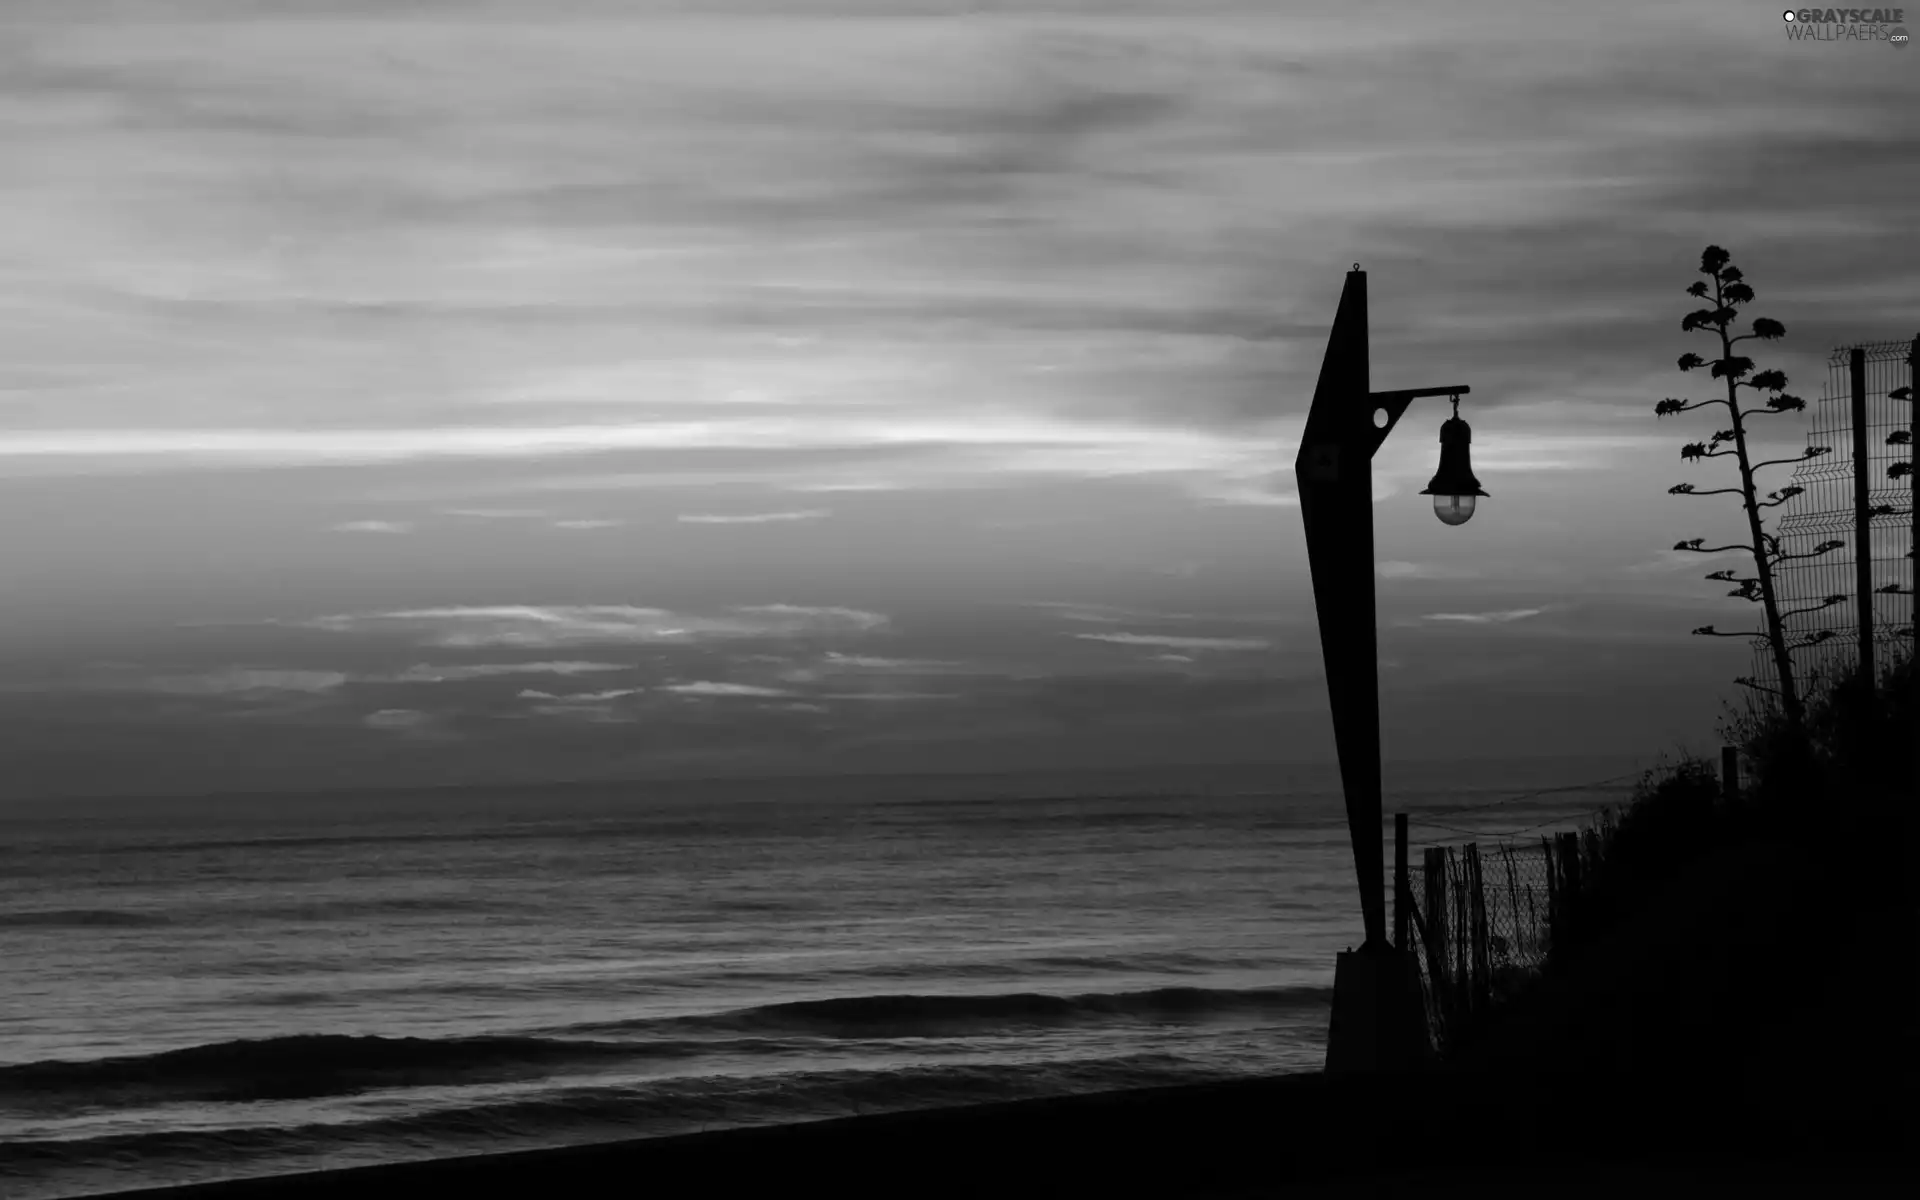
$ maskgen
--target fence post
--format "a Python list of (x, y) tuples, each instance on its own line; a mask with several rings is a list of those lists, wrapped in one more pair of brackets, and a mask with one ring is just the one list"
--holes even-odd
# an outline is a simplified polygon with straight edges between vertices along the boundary
[(1454, 982), (1456, 990), (1456, 1004), (1463, 1011), (1471, 1010), (1472, 984), (1470, 946), (1473, 932), (1469, 907), (1471, 882), (1465, 868), (1466, 856), (1475, 852), (1476, 844), (1468, 843), (1461, 851), (1459, 875), (1452, 882), (1454, 911), (1453, 936), (1455, 951)]
[(1507, 877), (1508, 915), (1508, 961), (1511, 966), (1516, 956), (1521, 952), (1520, 939), (1521, 924), (1519, 910), (1519, 891), (1512, 843), (1502, 843), (1501, 852)]
[(1447, 1032), (1451, 1015), (1449, 975), (1446, 848), (1430, 847), (1425, 850), (1423, 858), (1423, 877), (1425, 893), (1430, 983), (1441, 1013), (1443, 1038)]
[(1394, 946), (1403, 953), (1409, 949), (1409, 934), (1410, 914), (1407, 902), (1410, 898), (1408, 815), (1404, 812), (1395, 814), (1394, 888)]
[(1876, 676), (1874, 648), (1874, 604), (1873, 600), (1869, 462), (1867, 428), (1865, 349), (1856, 345), (1850, 352), (1855, 548), (1855, 578), (1858, 611), (1859, 673), (1866, 688), (1871, 689)]
[[(1909, 418), (1910, 510), (1909, 587), (1920, 593), (1920, 335), (1915, 335), (1907, 362), (1909, 366)], [(1910, 629), (1920, 630), (1920, 613), (1910, 604), (1908, 611)]]
[(1469, 913), (1471, 936), (1470, 947), (1472, 1006), (1475, 1011), (1484, 1010), (1490, 999), (1490, 966), (1487, 911), (1482, 860), (1476, 844), (1469, 844), (1466, 854), (1466, 866), (1470, 890)]
[(1549, 953), (1561, 938), (1563, 915), (1561, 897), (1561, 881), (1558, 872), (1551, 838), (1543, 834), (1541, 841), (1541, 848), (1547, 881), (1548, 929)]
[(1738, 757), (1738, 748), (1728, 745), (1721, 748), (1721, 766), (1722, 798), (1729, 807), (1738, 802), (1740, 789)]
[(1561, 876), (1561, 904), (1563, 920), (1569, 942), (1578, 937), (1581, 874), (1579, 834), (1575, 833), (1563, 833), (1558, 836), (1557, 845)]

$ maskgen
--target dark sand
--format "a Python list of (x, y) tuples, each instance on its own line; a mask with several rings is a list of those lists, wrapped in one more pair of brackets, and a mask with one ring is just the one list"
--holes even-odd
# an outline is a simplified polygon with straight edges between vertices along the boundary
[(1757, 1097), (1752, 1104), (1711, 1080), (1616, 1078), (1603, 1088), (1591, 1077), (1557, 1080), (1441, 1073), (1415, 1078), (1301, 1076), (836, 1120), (118, 1193), (160, 1200), (405, 1196), (666, 1194), (749, 1195), (794, 1191), (877, 1196), (1093, 1194), (1200, 1196), (1439, 1194), (1615, 1195), (1653, 1183), (1818, 1194), (1840, 1188), (1854, 1195), (1895, 1178), (1907, 1130), (1890, 1105), (1880, 1120), (1856, 1105), (1787, 1109)]

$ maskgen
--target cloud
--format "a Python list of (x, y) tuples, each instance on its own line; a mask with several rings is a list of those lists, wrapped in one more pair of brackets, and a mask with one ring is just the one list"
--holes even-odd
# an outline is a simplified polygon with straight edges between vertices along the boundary
[(622, 520), (612, 519), (601, 519), (582, 518), (578, 519), (561, 519), (553, 522), (554, 527), (558, 528), (576, 530), (586, 530), (612, 528), (624, 524)]
[(395, 708), (378, 710), (363, 717), (363, 724), (372, 729), (403, 731), (416, 731), (430, 726), (434, 720), (431, 714), (420, 710)]
[(874, 479), (839, 479), (833, 480), (798, 481), (786, 484), (786, 490), (801, 493), (879, 493), (911, 490), (913, 485), (903, 481)]
[(1006, 672), (991, 665), (945, 659), (907, 658), (830, 652), (801, 664), (787, 666), (774, 674), (784, 683), (832, 684), (843, 690), (830, 698), (848, 698), (847, 687), (865, 688), (858, 695), (864, 698), (911, 694), (901, 689), (903, 681), (936, 678), (960, 678), (983, 679), (1002, 677)]
[(628, 688), (624, 689), (611, 689), (593, 692), (556, 694), (534, 689), (524, 689), (517, 694), (520, 699), (532, 699), (569, 704), (600, 704), (616, 699), (644, 693), (644, 688)]
[(628, 665), (599, 662), (577, 661), (537, 661), (518, 663), (443, 665), (419, 664), (387, 677), (386, 681), (402, 683), (434, 683), (455, 682), (527, 674), (552, 674), (564, 676), (627, 670)]
[(1178, 625), (1204, 625), (1216, 627), (1225, 625), (1270, 627), (1300, 625), (1306, 618), (1297, 613), (1250, 610), (1198, 611), (1177, 611), (1078, 601), (1014, 601), (1018, 607), (1042, 610), (1060, 619), (1082, 624), (1113, 625), (1142, 622)]
[(1533, 617), (1547, 611), (1543, 608), (1526, 608), (1513, 610), (1473, 613), (1444, 613), (1424, 614), (1422, 619), (1430, 621), (1442, 621), (1475, 624), (1507, 623)]
[(1079, 633), (1072, 635), (1077, 638), (1130, 646), (1155, 647), (1178, 651), (1201, 651), (1257, 650), (1268, 648), (1271, 644), (1265, 639), (1251, 638), (1178, 636), (1123, 633)]
[(519, 508), (444, 508), (436, 510), (442, 515), (485, 520), (504, 520), (545, 518), (548, 514), (544, 510)]
[(1221, 478), (1198, 480), (1189, 488), (1193, 497), (1203, 503), (1231, 507), (1299, 507), (1300, 499), (1290, 479), (1283, 479), (1276, 473), (1262, 472), (1253, 476), (1231, 475)]
[[(1517, 407), (1588, 384), (1655, 340), (1636, 305), (1671, 291), (1655, 265), (1710, 225), (1796, 243), (1770, 295), (1807, 297), (1834, 328), (1911, 291), (1912, 269), (1868, 248), (1898, 227), (1914, 137), (1878, 98), (1910, 94), (1900, 63), (1813, 58), (1779, 39), (1777, 21), (1735, 28), (1708, 4), (1608, 8), (1612, 26), (1567, 17), (1529, 29), (1524, 8), (1479, 5), (1472, 20), (1382, 5), (1358, 31), (1313, 18), (1196, 27), (1180, 0), (1128, 5), (1124, 17), (1069, 5), (1040, 29), (990, 13), (937, 31), (875, 16), (875, 6), (779, 5), (777, 32), (560, 3), (571, 14), (537, 40), (516, 20), (465, 22), (451, 40), (443, 5), (401, 15), (361, 4), (233, 21), (238, 5), (201, 5), (202, 19), (133, 24), (58, 14), (8, 73), (21, 130), (37, 152), (95, 170), (49, 176), (9, 215), (18, 233), (13, 283), (35, 315), (12, 369), (54, 383), (87, 409), (14, 450), (203, 460), (410, 461), (445, 454), (544, 454), (750, 435), (780, 409), (829, 424), (889, 401), (889, 422), (908, 427), (960, 396), (1010, 396), (1009, 407), (1065, 413), (1093, 444), (1115, 412), (1150, 427), (1260, 424), (1298, 407), (1315, 371), (1335, 284), (1354, 244), (1375, 255), (1378, 360), (1472, 365), (1476, 405)], [(1284, 489), (1231, 479), (1210, 491), (1220, 503), (1288, 504)], [(769, 46), (832, 50), (840, 64), (830, 78)], [(259, 394), (275, 395), (293, 429), (253, 430)], [(271, 155), (262, 147), (325, 137), (330, 157)], [(1688, 52), (1706, 36), (1742, 51), (1703, 67)], [(504, 408), (557, 419), (527, 430), (494, 422)], [(1552, 59), (1572, 19), (1584, 50), (1577, 63)], [(630, 412), (679, 414), (661, 422), (595, 422)], [(377, 66), (389, 52), (423, 66), (399, 75)], [(805, 431), (769, 427), (782, 447), (804, 444)]]
[(823, 669), (838, 671), (869, 672), (892, 674), (939, 674), (970, 669), (965, 664), (948, 660), (916, 659), (828, 652), (819, 663)]
[(1717, 554), (1706, 554), (1690, 551), (1665, 550), (1652, 557), (1620, 568), (1621, 573), (1636, 576), (1656, 576), (1698, 570), (1703, 574), (1712, 569), (1718, 569), (1715, 565), (1729, 558), (1739, 558), (1752, 562), (1752, 555), (1744, 551), (1728, 551)]
[(888, 625), (885, 615), (849, 608), (778, 605), (736, 606), (725, 616), (682, 615), (663, 609), (628, 606), (482, 606), (434, 608), (329, 616), (296, 623), (306, 627), (336, 633), (409, 633), (428, 644), (451, 648), (502, 647), (539, 648), (630, 643), (682, 644), (721, 639), (784, 638), (870, 632)]
[(1479, 572), (1467, 568), (1413, 563), (1404, 561), (1382, 561), (1376, 567), (1379, 578), (1388, 579), (1449, 580), (1475, 578), (1479, 576)]
[(1117, 623), (1124, 620), (1190, 621), (1205, 618), (1198, 614), (1179, 612), (1167, 612), (1092, 602), (1060, 601), (1022, 601), (1016, 603), (1023, 607), (1047, 610), (1062, 619), (1081, 622), (1106, 624)]
[[(1460, 553), (1583, 557), (1562, 587), (1481, 592), (1433, 620), (1489, 625), (1604, 574), (1598, 538), (1627, 543), (1620, 493), (1652, 481), (1604, 470), (1633, 454), (1673, 455), (1648, 407), (1677, 386), (1681, 294), (1702, 244), (1722, 240), (1790, 332), (1778, 361), (1811, 397), (1830, 345), (1877, 331), (1920, 286), (1908, 244), (1915, 140), (1913, 54), (1824, 54), (1786, 45), (1776, 17), (1687, 0), (1589, 9), (1500, 4), (1304, 6), (1277, 21), (1249, 0), (1055, 4), (1042, 26), (987, 4), (966, 20), (900, 21), (896, 11), (959, 8), (930, 0), (725, 3), (726, 17), (660, 18), (602, 0), (490, 0), (480, 21), (445, 3), (259, 5), (223, 0), (107, 7), (15, 0), (32, 28), (0, 74), (12, 151), (34, 180), (6, 200), (0, 474), (41, 476), (180, 471), (136, 486), (26, 478), (20, 510), (90, 513), (66, 538), (12, 532), (9, 610), (52, 630), (75, 596), (129, 624), (186, 592), (139, 587), (154, 568), (226, 589), (216, 541), (247, 548), (252, 570), (326, 587), (332, 619), (341, 634), (460, 645), (644, 645), (863, 633), (853, 620), (601, 607), (437, 609), (406, 600), (475, 570), (508, 580), (605, 565), (546, 561), (599, 540), (554, 535), (519, 560), (390, 562), (379, 577), (345, 580), (232, 522), (274, 519), (323, 492), (369, 505), (294, 518), (313, 529), (352, 511), (415, 515), (374, 489), (416, 487), (423, 502), (548, 502), (545, 490), (716, 489), (640, 496), (656, 519), (859, 504), (888, 519), (848, 555), (833, 586), (906, 589), (909, 533), (1052, 509), (992, 505), (1037, 480), (1070, 480), (1088, 518), (1073, 537), (1024, 536), (967, 588), (1076, 591), (1097, 555), (1155, 565), (1219, 545), (1221, 572), (1189, 586), (1102, 570), (1100, 595), (1149, 607), (1290, 578), (1292, 458), (1343, 271), (1357, 255), (1372, 274), (1374, 387), (1464, 382), (1487, 501)], [(1275, 631), (1087, 610), (1045, 625), (1035, 671), (1053, 654), (1147, 660), (1053, 636), (1072, 629), (1213, 635)], [(1376, 482), (1414, 518), (1444, 403), (1427, 402), (1381, 451)], [(110, 548), (111, 514), (202, 481), (233, 520), (155, 507), (152, 545)], [(906, 653), (1011, 659), (1032, 643), (983, 626)], [(763, 596), (822, 572), (817, 559), (785, 554), (744, 567)], [(913, 513), (845, 489), (981, 490)], [(560, 512), (468, 509), (476, 522), (620, 511), (578, 498)], [(1181, 711), (1190, 694), (1157, 682), (1136, 692), (1139, 713)], [(1117, 704), (1104, 682), (1072, 692), (1090, 715)], [(675, 661), (680, 676), (779, 681)], [(354, 467), (354, 476), (233, 469), (264, 466)], [(1672, 532), (1617, 552), (1628, 563), (1675, 539)], [(839, 680), (908, 672), (842, 666)]]
[(401, 534), (409, 532), (414, 528), (412, 523), (374, 519), (350, 521), (336, 524), (329, 527), (332, 531), (389, 534)]
[(779, 689), (760, 686), (723, 682), (698, 681), (682, 684), (663, 685), (660, 690), (682, 695), (712, 697), (784, 697), (793, 694)]
[(869, 692), (865, 693), (822, 693), (820, 699), (839, 701), (893, 703), (957, 700), (964, 698), (957, 693), (901, 692)]
[(151, 690), (180, 695), (236, 695), (265, 692), (288, 692), (321, 693), (337, 689), (349, 682), (349, 676), (338, 671), (233, 668), (198, 675), (164, 676), (147, 680), (145, 686)]
[(82, 471), (117, 461), (136, 469), (174, 470), (202, 466), (375, 466), (439, 459), (531, 459), (568, 455), (715, 450), (891, 450), (922, 457), (931, 449), (948, 460), (944, 474), (972, 477), (999, 472), (1100, 478), (1248, 469), (1259, 450), (1240, 437), (1137, 423), (1093, 422), (1007, 409), (960, 420), (927, 412), (879, 413), (859, 418), (824, 413), (808, 419), (747, 416), (554, 426), (454, 426), (395, 428), (48, 429), (0, 432), (0, 459), (43, 460), (46, 471), (69, 459)]
[(524, 689), (517, 694), (517, 699), (535, 702), (528, 705), (525, 712), (541, 716), (560, 718), (567, 721), (592, 725), (609, 724), (629, 724), (633, 714), (615, 703), (644, 693), (647, 689), (634, 687), (570, 693), (556, 693), (538, 689)]
[(677, 518), (681, 523), (702, 524), (751, 524), (804, 521), (824, 518), (830, 515), (830, 510), (810, 509), (802, 510), (733, 514), (682, 514)]
[(887, 617), (863, 610), (834, 606), (804, 606), (785, 604), (737, 606), (730, 611), (795, 626), (804, 626), (812, 621), (861, 630), (877, 629), (887, 624)]

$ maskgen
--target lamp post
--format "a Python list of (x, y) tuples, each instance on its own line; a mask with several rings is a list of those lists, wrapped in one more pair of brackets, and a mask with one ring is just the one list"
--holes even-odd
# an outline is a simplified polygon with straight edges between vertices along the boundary
[(1464, 385), (1382, 392), (1370, 391), (1366, 275), (1356, 263), (1345, 280), (1295, 466), (1365, 932), (1363, 947), (1337, 956), (1334, 1009), (1326, 1069), (1396, 1069), (1413, 1065), (1429, 1051), (1414, 962), (1390, 944), (1386, 931), (1372, 510), (1371, 459), (1414, 398), (1452, 396), (1456, 414), (1442, 425), (1440, 468), (1423, 494), (1434, 496), (1436, 516), (1447, 525), (1461, 525), (1473, 515), (1476, 498), (1486, 495), (1472, 474), (1469, 459), (1470, 429), (1457, 415), (1459, 397), (1471, 391)]

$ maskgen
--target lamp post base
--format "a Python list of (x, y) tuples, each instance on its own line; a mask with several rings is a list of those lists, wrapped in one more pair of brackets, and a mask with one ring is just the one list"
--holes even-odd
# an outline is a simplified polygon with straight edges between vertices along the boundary
[(1386, 944), (1368, 944), (1357, 950), (1337, 954), (1333, 1008), (1325, 1068), (1326, 1073), (1409, 1071), (1429, 1065), (1434, 1059), (1416, 964), (1411, 955)]

